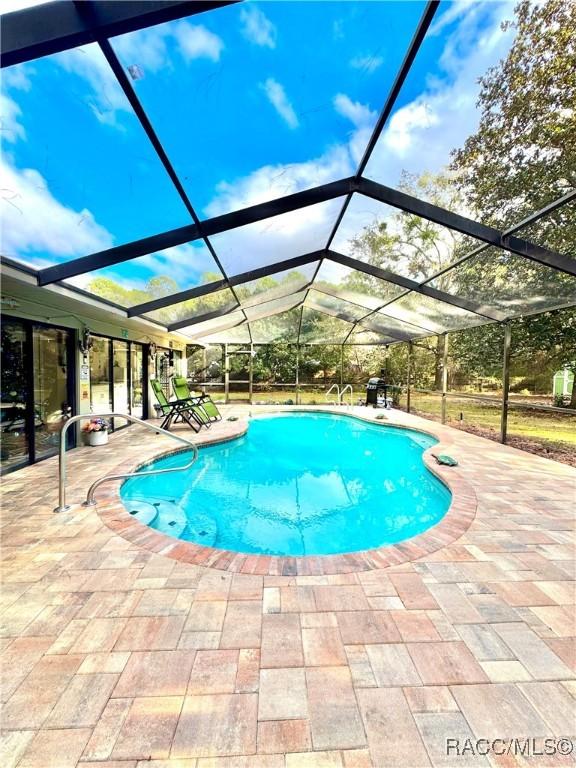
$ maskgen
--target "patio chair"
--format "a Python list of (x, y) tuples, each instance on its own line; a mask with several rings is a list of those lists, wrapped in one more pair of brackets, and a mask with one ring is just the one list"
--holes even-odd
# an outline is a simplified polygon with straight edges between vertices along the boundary
[(203, 425), (207, 428), (211, 426), (206, 416), (198, 406), (191, 404), (189, 400), (184, 400), (168, 401), (159, 381), (151, 378), (150, 383), (160, 409), (163, 420), (160, 428), (169, 430), (172, 423), (181, 420), (188, 424), (195, 432), (199, 432)]
[(200, 393), (196, 394), (190, 390), (187, 381), (185, 377), (174, 376), (171, 381), (174, 393), (179, 400), (187, 400), (201, 407), (210, 421), (218, 421), (222, 419), (221, 414), (209, 395)]

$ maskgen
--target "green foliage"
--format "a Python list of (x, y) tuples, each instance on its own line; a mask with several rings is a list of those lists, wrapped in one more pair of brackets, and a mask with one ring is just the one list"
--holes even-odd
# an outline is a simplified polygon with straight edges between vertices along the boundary
[(269, 344), (257, 347), (257, 352), (253, 362), (253, 374), (255, 383), (290, 383), (295, 381), (296, 367), (296, 350), (295, 345), (282, 342), (274, 344)]
[[(482, 77), (479, 104), (481, 115), (479, 128), (454, 155), (453, 166), (462, 191), (472, 208), (482, 214), (483, 220), (501, 227), (515, 223), (576, 186), (576, 3), (563, 0), (548, 0), (542, 3), (521, 0), (515, 10), (515, 20), (505, 26), (515, 28), (516, 37), (507, 57)], [(576, 223), (573, 213), (567, 211), (561, 226), (570, 226), (573, 244)]]

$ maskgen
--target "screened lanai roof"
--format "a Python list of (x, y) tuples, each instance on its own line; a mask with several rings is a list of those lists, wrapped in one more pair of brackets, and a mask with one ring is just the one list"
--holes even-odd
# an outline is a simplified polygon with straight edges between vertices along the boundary
[(423, 180), (450, 166), (452, 150), (460, 148), (478, 124), (478, 79), (510, 50), (514, 32), (501, 26), (510, 13), (510, 3), (300, 2), (63, 2), (48, 2), (2, 15), (3, 190), (3, 262), (35, 274), (39, 285), (61, 284), (113, 305), (132, 317), (141, 316), (200, 343), (304, 343), (389, 344), (576, 305), (576, 247), (567, 237), (558, 237), (576, 217), (576, 192), (559, 179), (552, 189), (526, 190), (526, 200), (540, 202), (528, 210), (522, 201), (504, 201), (498, 227), (469, 210), (463, 195), (439, 194)]

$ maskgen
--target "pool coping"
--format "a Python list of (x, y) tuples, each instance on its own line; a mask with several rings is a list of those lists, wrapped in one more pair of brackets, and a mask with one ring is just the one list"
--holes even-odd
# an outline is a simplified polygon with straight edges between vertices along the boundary
[[(250, 554), (214, 548), (180, 540), (155, 530), (133, 518), (120, 501), (120, 489), (124, 480), (110, 481), (107, 497), (96, 502), (96, 510), (104, 524), (121, 537), (142, 548), (185, 563), (236, 573), (277, 576), (307, 576), (339, 574), (381, 569), (414, 561), (439, 550), (459, 539), (468, 529), (476, 516), (477, 498), (474, 489), (465, 479), (458, 467), (446, 467), (435, 463), (432, 452), (442, 453), (453, 442), (449, 433), (441, 425), (425, 428), (407, 425), (393, 418), (393, 412), (386, 412), (387, 420), (381, 420), (335, 409), (293, 408), (288, 409), (265, 408), (259, 413), (329, 413), (352, 418), (382, 427), (396, 427), (435, 437), (439, 442), (424, 451), (422, 456), (425, 467), (450, 490), (452, 497), (448, 511), (438, 523), (422, 533), (402, 542), (362, 551), (335, 555), (283, 556)], [(133, 472), (164, 456), (185, 452), (187, 448), (165, 450), (136, 464), (131, 459), (116, 467), (115, 474)], [(229, 436), (219, 436), (213, 440), (208, 432), (197, 442), (198, 448), (239, 439), (248, 432), (249, 422), (239, 421), (239, 431)]]

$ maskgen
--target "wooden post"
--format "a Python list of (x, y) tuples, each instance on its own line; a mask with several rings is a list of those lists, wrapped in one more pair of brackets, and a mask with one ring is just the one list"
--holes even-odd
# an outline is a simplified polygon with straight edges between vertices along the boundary
[(441, 415), (442, 424), (446, 424), (446, 410), (447, 396), (448, 374), (448, 334), (444, 333), (442, 368), (442, 392)]
[(502, 388), (501, 431), (501, 442), (505, 444), (507, 440), (508, 406), (509, 398), (509, 386), (510, 374), (509, 370), (510, 360), (511, 334), (511, 328), (510, 323), (506, 322), (504, 326), (503, 359)]

